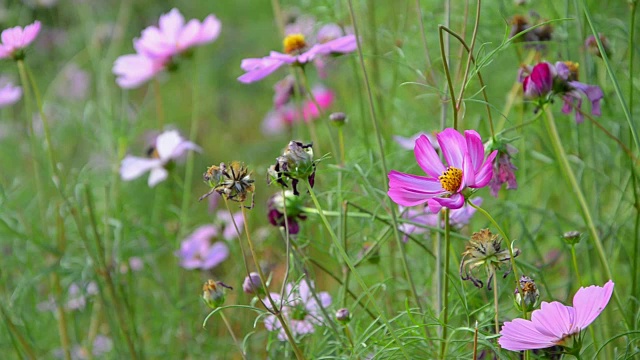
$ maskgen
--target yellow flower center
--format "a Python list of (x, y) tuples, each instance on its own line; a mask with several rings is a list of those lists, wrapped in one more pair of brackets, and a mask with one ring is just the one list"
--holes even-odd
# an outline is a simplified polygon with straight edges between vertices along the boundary
[(283, 42), (284, 48), (284, 53), (290, 54), (303, 49), (306, 45), (304, 35), (300, 34), (292, 34), (285, 37)]
[(448, 167), (440, 177), (438, 178), (443, 188), (444, 189), (450, 192), (456, 192), (459, 188), (462, 182), (462, 177), (463, 173), (461, 169), (456, 168), (452, 167)]
[(570, 61), (565, 61), (564, 63), (568, 68), (570, 72), (570, 80), (578, 81), (579, 67), (579, 63), (574, 62)]

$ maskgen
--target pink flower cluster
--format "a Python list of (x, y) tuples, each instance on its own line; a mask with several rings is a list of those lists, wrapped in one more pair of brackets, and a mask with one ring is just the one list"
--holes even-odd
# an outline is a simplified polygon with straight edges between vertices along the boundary
[(201, 22), (195, 19), (189, 20), (186, 24), (184, 18), (180, 11), (175, 8), (160, 17), (158, 26), (151, 26), (142, 31), (141, 37), (133, 40), (136, 53), (122, 56), (117, 59), (113, 68), (113, 73), (117, 76), (116, 83), (123, 88), (135, 88), (145, 83), (163, 71), (172, 69), (177, 63), (177, 56), (185, 53), (193, 47), (213, 42), (219, 35), (221, 27), (220, 21), (213, 15), (209, 15)]

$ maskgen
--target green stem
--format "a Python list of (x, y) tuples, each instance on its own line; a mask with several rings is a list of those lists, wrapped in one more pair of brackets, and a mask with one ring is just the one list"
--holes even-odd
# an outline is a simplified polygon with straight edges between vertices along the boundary
[(444, 34), (443, 25), (439, 25), (439, 34), (441, 55), (443, 58), (443, 65), (445, 74), (447, 81), (447, 87), (449, 91), (450, 101), (451, 101), (453, 113), (453, 128), (457, 130), (458, 120), (458, 113), (456, 105), (456, 99), (452, 82), (448, 61), (446, 54)]
[(5, 305), (0, 304), (0, 311), (3, 315), (5, 326), (6, 324), (10, 331), (17, 338), (19, 343), (20, 343), (28, 358), (34, 360), (38, 358), (35, 354), (33, 349), (22, 334), (11, 320), (4, 306)]
[(570, 248), (572, 259), (572, 261), (577, 280), (578, 280), (579, 286), (584, 286), (584, 284), (582, 281), (579, 270), (576, 253), (575, 248), (575, 244), (571, 244)]
[(277, 317), (294, 352), (298, 360), (304, 360), (305, 356), (304, 355), (298, 346), (289, 327), (280, 310), (281, 310), (276, 304), (268, 290), (264, 274), (260, 265), (258, 259), (250, 234), (248, 226), (248, 220), (245, 207), (240, 205), (243, 217), (245, 234), (255, 266), (260, 278), (264, 290), (271, 307), (270, 311)]
[[(557, 130), (551, 110), (545, 106), (545, 125), (562, 171), (566, 180), (571, 188), (582, 212), (583, 218), (589, 230), (590, 235), (607, 279), (613, 279), (604, 249), (599, 235), (591, 215), (588, 205), (577, 180), (571, 168), (566, 154)], [(613, 296), (621, 312), (623, 312), (622, 302), (618, 294), (618, 291), (614, 289)], [(626, 316), (622, 316), (628, 329), (631, 329), (630, 319)]]
[(162, 131), (164, 127), (164, 113), (160, 83), (157, 77), (153, 81), (153, 85), (154, 89), (153, 89), (155, 100), (157, 122), (158, 130)]
[(423, 13), (421, 7), (420, 0), (416, 0), (416, 6), (419, 22), (421, 37), (423, 49), (424, 51), (426, 64), (429, 76), (427, 79), (427, 83), (435, 84), (435, 78), (431, 60), (427, 42), (424, 24)]
[(497, 276), (494, 272), (493, 281), (493, 294), (494, 298), (495, 326), (495, 333), (499, 335), (499, 300)]
[(397, 336), (396, 331), (393, 330), (389, 322), (374, 298), (369, 289), (353, 264), (339, 241), (330, 224), (324, 214), (315, 193), (308, 180), (304, 181), (314, 204), (319, 211), (319, 214), (330, 235), (333, 245), (337, 250), (340, 255), (351, 271), (353, 276), (360, 285), (378, 313), (384, 324), (390, 333), (394, 340), (398, 344), (406, 359), (410, 358), (408, 354)]
[[(354, 10), (352, 0), (348, 0), (348, 5), (353, 26), (358, 46), (358, 54), (361, 70), (363, 74), (365, 85), (367, 92), (371, 119), (377, 139), (379, 153), (382, 165), (382, 174), (383, 183), (387, 183), (388, 166), (387, 166), (384, 147), (374, 105), (373, 93), (364, 61), (364, 57)], [(398, 230), (398, 224), (396, 212), (396, 206), (388, 196), (389, 208), (391, 213), (392, 223), (396, 245), (400, 249), (401, 261), (406, 278), (410, 286), (412, 295), (420, 313), (424, 313), (421, 301), (419, 297), (410, 271), (408, 267), (405, 248)], [(428, 339), (428, 329), (424, 327), (425, 335)], [(316, 208), (320, 209), (317, 203)], [(320, 216), (324, 218), (323, 214)]]
[(443, 306), (443, 320), (442, 333), (441, 354), (441, 358), (445, 360), (446, 354), (448, 326), (449, 306), (449, 300), (448, 296), (449, 292), (449, 283), (448, 272), (450, 260), (450, 234), (451, 230), (450, 225), (450, 210), (445, 207), (444, 218), (445, 229), (444, 236), (445, 247), (444, 250), (444, 262), (442, 265), (442, 276), (443, 292), (442, 294), (443, 298), (442, 302)]
[(222, 310), (218, 311), (234, 343), (238, 348), (243, 359), (246, 360), (247, 358), (241, 343), (239, 342), (238, 341), (232, 328), (230, 324), (224, 314)]
[[(322, 122), (326, 125), (328, 133), (331, 134), (331, 130), (329, 122), (325, 116), (324, 112), (313, 93), (308, 81), (308, 79), (304, 68), (300, 68), (301, 76), (301, 81), (304, 88), (309, 98), (312, 102), (318, 111), (319, 118), (323, 120)], [(338, 152), (332, 135), (328, 136), (332, 151), (337, 155)], [(315, 124), (313, 119), (309, 118), (309, 124)], [(306, 118), (302, 120), (307, 121)]]

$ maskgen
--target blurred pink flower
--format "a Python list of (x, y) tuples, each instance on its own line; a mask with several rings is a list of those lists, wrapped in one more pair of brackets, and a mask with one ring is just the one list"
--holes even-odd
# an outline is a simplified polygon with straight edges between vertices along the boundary
[(139, 86), (151, 79), (163, 71), (172, 69), (176, 65), (175, 57), (184, 53), (194, 47), (212, 42), (218, 37), (221, 27), (220, 21), (213, 15), (208, 15), (202, 23), (195, 19), (190, 20), (186, 24), (183, 15), (175, 8), (168, 13), (161, 15), (158, 26), (150, 26), (143, 30), (140, 38), (133, 39), (136, 54), (123, 55), (116, 60), (112, 71), (117, 76), (116, 83), (123, 88), (134, 88)]
[(3, 30), (0, 36), (2, 43), (0, 43), (0, 59), (7, 58), (21, 59), (25, 54), (21, 51), (32, 43), (40, 31), (41, 27), (41, 23), (38, 20), (33, 23), (23, 28), (19, 26), (14, 27)]
[(307, 46), (303, 34), (289, 34), (284, 41), (285, 53), (280, 53), (272, 50), (268, 56), (261, 58), (248, 58), (241, 61), (241, 68), (246, 72), (237, 79), (243, 83), (251, 83), (260, 80), (274, 72), (285, 64), (290, 65), (304, 65), (319, 56), (342, 53), (342, 54), (355, 51), (357, 47), (357, 42), (354, 35), (346, 35), (324, 43), (318, 43), (314, 45), (306, 51)]
[[(263, 133), (270, 135), (281, 133), (286, 129), (294, 124), (304, 120), (306, 122), (312, 121), (320, 116), (320, 112), (314, 102), (310, 99), (306, 99), (303, 104), (301, 109), (292, 102), (290, 102), (275, 108), (269, 112), (263, 121), (262, 126)], [(334, 92), (322, 86), (317, 86), (312, 90), (313, 95), (322, 111), (324, 111), (332, 106), (335, 96)]]
[(22, 94), (22, 88), (18, 86), (14, 86), (7, 78), (3, 77), (0, 80), (0, 108), (6, 107), (15, 103), (21, 98)]
[(69, 65), (65, 66), (56, 84), (56, 93), (65, 98), (76, 100), (87, 98), (91, 80), (89, 73), (81, 68), (75, 63), (70, 63)]
[(424, 135), (429, 141), (436, 151), (440, 149), (439, 145), (435, 136), (434, 135), (422, 132), (421, 132), (409, 137), (405, 137), (397, 135), (393, 136), (394, 141), (402, 148), (406, 150), (413, 150), (415, 146), (417, 139)]
[(613, 292), (614, 284), (610, 279), (603, 287), (596, 286), (582, 287), (575, 294), (573, 300), (573, 306), (566, 306), (559, 302), (542, 302), (540, 309), (533, 311), (531, 320), (519, 319), (504, 323), (498, 341), (502, 348), (513, 351), (517, 351), (548, 348), (556, 345), (567, 346), (567, 340), (583, 330), (595, 320), (607, 305)]
[[(401, 206), (399, 208), (403, 218), (417, 224), (405, 222), (400, 224), (398, 228), (404, 234), (403, 241), (408, 241), (408, 236), (412, 234), (428, 234), (431, 230), (427, 227), (438, 227), (439, 222), (442, 229), (445, 223), (440, 222), (440, 214), (431, 212), (428, 207), (422, 206), (415, 208), (405, 208)], [(468, 224), (471, 218), (477, 210), (465, 203), (461, 208), (450, 211), (450, 224), (454, 229), (459, 229)], [(483, 199), (479, 197), (475, 197), (470, 200), (475, 206), (481, 206)]]
[[(314, 332), (316, 326), (320, 326), (324, 324), (320, 307), (325, 308), (331, 305), (332, 300), (330, 295), (326, 292), (320, 292), (316, 294), (321, 303), (319, 305), (312, 294), (310, 286), (314, 287), (314, 282), (303, 279), (297, 288), (293, 283), (287, 284), (285, 290), (285, 299), (281, 299), (279, 293), (271, 293), (272, 300), (277, 304), (283, 303), (281, 311), (283, 316), (287, 321), (290, 328), (294, 336), (302, 336)], [(270, 331), (278, 331), (278, 340), (285, 341), (288, 340), (280, 322), (275, 315), (267, 315), (264, 320), (265, 328)], [(269, 301), (265, 299), (264, 303), (269, 307), (270, 305)]]
[(165, 168), (166, 164), (183, 156), (188, 150), (201, 151), (200, 147), (193, 143), (184, 139), (176, 130), (170, 130), (162, 133), (157, 137), (153, 148), (149, 158), (138, 157), (127, 155), (122, 161), (120, 169), (121, 178), (125, 181), (136, 179), (145, 173), (151, 171), (148, 181), (149, 186), (152, 187), (156, 185), (167, 178), (168, 172)]
[(498, 155), (494, 161), (493, 176), (489, 184), (490, 191), (493, 197), (497, 197), (502, 184), (506, 183), (508, 191), (518, 188), (515, 172), (518, 169), (513, 164), (511, 160), (513, 156), (519, 151), (516, 148), (509, 144), (505, 144), (503, 149), (498, 149)]
[(427, 173), (427, 177), (408, 174), (393, 170), (388, 174), (389, 182), (389, 189), (388, 194), (395, 203), (404, 206), (412, 206), (427, 203), (432, 212), (438, 212), (442, 206), (457, 210), (463, 206), (465, 199), (463, 192), (466, 188), (481, 188), (487, 185), (493, 176), (492, 162), (498, 151), (493, 151), (485, 160), (485, 150), (479, 134), (472, 130), (466, 130), (464, 136), (454, 129), (448, 127), (436, 136), (441, 149), (448, 166), (444, 166), (438, 155), (426, 136), (421, 136), (416, 142), (414, 153), (419, 166)]
[(223, 242), (218, 241), (212, 244), (211, 239), (218, 236), (218, 229), (213, 225), (205, 225), (196, 229), (195, 231), (182, 241), (180, 248), (176, 253), (180, 260), (180, 265), (186, 269), (197, 269), (208, 270), (215, 267), (228, 258), (229, 254), (229, 247)]

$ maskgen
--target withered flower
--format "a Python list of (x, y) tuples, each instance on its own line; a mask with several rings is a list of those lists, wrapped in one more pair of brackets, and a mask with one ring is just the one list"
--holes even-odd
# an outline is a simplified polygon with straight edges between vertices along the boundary
[(222, 282), (209, 279), (203, 286), (203, 292), (202, 299), (210, 308), (215, 309), (219, 307), (224, 303), (225, 299), (225, 288), (228, 289), (233, 290), (233, 288), (227, 285)]
[(269, 185), (274, 181), (287, 188), (290, 179), (294, 195), (298, 196), (299, 192), (297, 188), (298, 181), (308, 181), (313, 188), (316, 168), (316, 162), (313, 158), (313, 154), (312, 143), (307, 144), (297, 141), (290, 141), (283, 154), (276, 159), (276, 164), (271, 167), (268, 172), (269, 180)]
[(199, 198), (201, 200), (209, 196), (214, 192), (218, 193), (226, 199), (242, 203), (247, 199), (248, 193), (252, 193), (251, 204), (248, 208), (253, 208), (254, 204), (255, 180), (251, 179), (251, 174), (243, 163), (234, 160), (229, 166), (221, 162), (219, 166), (211, 165), (203, 175), (203, 180), (212, 188), (209, 192)]
[[(489, 229), (484, 229), (473, 234), (467, 245), (460, 264), (460, 275), (463, 280), (470, 280), (477, 288), (483, 288), (483, 282), (474, 276), (473, 272), (475, 268), (484, 267), (487, 275), (487, 289), (492, 290), (491, 283), (496, 271), (500, 269), (503, 264), (507, 263), (507, 269), (503, 277), (505, 277), (509, 274), (511, 257), (508, 249), (502, 247), (502, 239), (497, 235), (492, 234)], [(520, 250), (513, 248), (514, 257), (518, 257)]]

